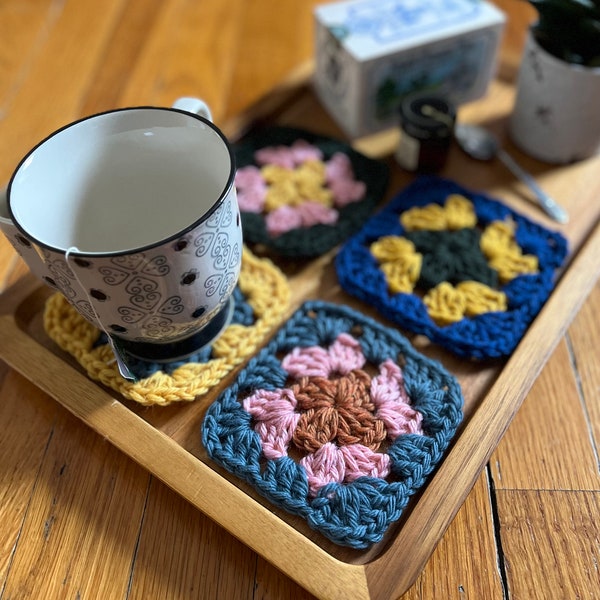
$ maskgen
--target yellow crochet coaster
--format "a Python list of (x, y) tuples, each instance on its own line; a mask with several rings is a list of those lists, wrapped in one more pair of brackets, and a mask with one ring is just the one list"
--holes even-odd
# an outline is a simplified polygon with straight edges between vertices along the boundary
[(149, 375), (134, 383), (127, 381), (120, 375), (112, 352), (107, 343), (99, 343), (102, 333), (82, 317), (59, 292), (54, 294), (47, 301), (44, 314), (44, 327), (49, 337), (78, 361), (91, 379), (98, 381), (118, 392), (125, 398), (146, 405), (168, 405), (175, 402), (192, 401), (203, 395), (215, 386), (234, 368), (255, 352), (268, 334), (281, 322), (290, 302), (290, 290), (286, 277), (267, 259), (260, 259), (244, 247), (241, 271), (236, 293), (242, 299), (246, 314), (245, 318), (234, 320), (208, 350), (208, 355), (199, 360), (193, 357), (187, 362), (180, 363), (170, 372), (165, 365), (159, 366)]

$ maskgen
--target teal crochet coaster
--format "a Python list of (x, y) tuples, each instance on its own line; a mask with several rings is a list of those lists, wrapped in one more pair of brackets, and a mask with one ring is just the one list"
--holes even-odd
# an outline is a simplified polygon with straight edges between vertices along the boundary
[(419, 354), (402, 335), (347, 307), (316, 301), (304, 304), (238, 376), (236, 381), (209, 407), (202, 425), (202, 441), (211, 459), (250, 484), (273, 503), (305, 519), (309, 526), (338, 544), (362, 549), (381, 540), (389, 526), (399, 519), (411, 496), (423, 486), (428, 476), (440, 462), (461, 421), (463, 399), (459, 383), (438, 363)]
[(386, 164), (366, 157), (340, 141), (304, 130), (284, 127), (272, 127), (256, 132), (235, 147), (237, 169), (235, 182), (242, 221), (245, 243), (260, 244), (279, 256), (307, 258), (322, 255), (356, 232), (384, 195), (389, 179), (389, 170)]

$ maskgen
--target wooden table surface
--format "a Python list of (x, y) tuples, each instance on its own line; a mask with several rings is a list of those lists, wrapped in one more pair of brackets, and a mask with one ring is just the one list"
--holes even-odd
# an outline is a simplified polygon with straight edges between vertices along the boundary
[[(45, 599), (298, 599), (312, 596), (197, 510), (4, 363), (0, 366), (0, 600)], [(21, 156), (47, 133), (80, 116), (115, 107), (144, 104), (169, 105), (181, 95), (201, 96), (211, 105), (216, 124), (235, 118), (313, 56), (313, 0), (231, 0), (225, 3), (219, 0), (2, 0), (0, 12), (0, 183), (6, 182)], [(413, 587), (402, 598), (409, 599), (600, 599), (600, 483), (598, 445), (600, 441), (600, 350), (600, 285), (596, 285), (552, 355), (496, 451)], [(516, 0), (495, 0), (508, 16), (498, 76), (505, 84), (513, 82), (527, 24), (534, 18), (530, 6)], [(590, 165), (551, 169), (514, 151), (548, 185), (561, 178), (557, 189), (582, 185), (581, 173), (589, 174)], [(0, 241), (0, 292), (26, 274), (26, 268), (3, 237)], [(466, 108), (470, 117), (493, 114), (493, 106), (485, 100)], [(485, 188), (485, 168), (472, 163), (471, 170), (483, 169), (476, 180)]]

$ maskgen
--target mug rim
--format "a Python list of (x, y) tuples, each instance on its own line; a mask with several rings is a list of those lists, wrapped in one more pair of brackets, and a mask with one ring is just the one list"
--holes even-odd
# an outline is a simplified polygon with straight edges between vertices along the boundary
[[(41, 247), (60, 254), (68, 254), (74, 257), (99, 258), (124, 256), (140, 253), (157, 248), (182, 237), (210, 218), (223, 203), (231, 191), (235, 180), (236, 169), (233, 148), (223, 132), (210, 120), (200, 115), (178, 108), (147, 105), (127, 107), (106, 110), (83, 117), (70, 122), (53, 131), (38, 142), (23, 156), (12, 173), (6, 188), (6, 204), (10, 220), (26, 239)], [(230, 162), (230, 168), (228, 178), (220, 195), (206, 212), (190, 224), (171, 235), (145, 245), (123, 250), (91, 252), (65, 249), (41, 241), (35, 236), (29, 233), (17, 220), (11, 206), (11, 193), (15, 178), (28, 159), (43, 145), (63, 132), (84, 122), (106, 115), (141, 110), (173, 112), (182, 114), (200, 121), (209, 126), (221, 139), (226, 147)]]

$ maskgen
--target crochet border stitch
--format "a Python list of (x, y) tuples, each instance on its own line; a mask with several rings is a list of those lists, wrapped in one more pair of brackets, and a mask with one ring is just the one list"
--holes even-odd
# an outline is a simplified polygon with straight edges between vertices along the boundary
[[(443, 456), (462, 419), (463, 396), (458, 381), (438, 363), (419, 354), (402, 335), (347, 307), (312, 300), (300, 307), (209, 408), (202, 424), (202, 441), (211, 459), (248, 483), (274, 504), (305, 519), (309, 526), (340, 545), (362, 549), (381, 540), (389, 526), (399, 519), (411, 496), (420, 489)], [(356, 398), (345, 393), (342, 379), (360, 375), (354, 369), (364, 361), (380, 374), (371, 380), (368, 395), (377, 408), (376, 418), (386, 423), (388, 438), (381, 452), (370, 452), (362, 446), (362, 458), (385, 458), (389, 463), (388, 475), (360, 475), (360, 471), (379, 463), (370, 460), (367, 467), (351, 459), (344, 464), (326, 460), (311, 471), (306, 460), (300, 460), (291, 447), (292, 430), (301, 426), (300, 403), (314, 400), (329, 413), (335, 408), (323, 398), (325, 383), (337, 383), (335, 402), (351, 424), (342, 432), (352, 438), (368, 433), (349, 417), (346, 402), (358, 403)], [(336, 457), (349, 448), (336, 440), (332, 443), (318, 442), (321, 449), (330, 446)], [(409, 419), (405, 428), (390, 435), (394, 420), (401, 412)], [(280, 414), (270, 421), (262, 420), (261, 414), (269, 411)], [(359, 470), (347, 482), (340, 471)], [(325, 476), (325, 481), (313, 487), (315, 475)], [(324, 363), (330, 363), (329, 371), (321, 372)], [(322, 436), (324, 429), (318, 424), (316, 434)], [(314, 379), (319, 385), (310, 387)]]
[(177, 402), (190, 402), (205, 394), (216, 385), (234, 368), (255, 352), (270, 332), (280, 324), (289, 306), (290, 296), (289, 284), (281, 271), (267, 259), (259, 259), (244, 246), (240, 277), (234, 296), (236, 302), (232, 322), (212, 345), (183, 361), (169, 364), (145, 363), (140, 361), (135, 366), (137, 371), (143, 369), (140, 380), (134, 383), (125, 380), (120, 375), (111, 350), (101, 332), (83, 318), (60, 293), (55, 293), (47, 300), (44, 313), (44, 327), (47, 334), (59, 347), (72, 355), (85, 370), (88, 376), (121, 394), (125, 398), (146, 406), (153, 405), (165, 406)]
[[(416, 180), (393, 198), (383, 210), (369, 219), (362, 229), (345, 243), (336, 258), (335, 264), (339, 281), (345, 291), (372, 306), (382, 315), (407, 330), (424, 335), (434, 342), (462, 357), (480, 359), (504, 357), (512, 352), (547, 299), (554, 286), (555, 271), (561, 266), (567, 254), (567, 240), (559, 233), (553, 232), (526, 218), (499, 201), (466, 189), (454, 182), (434, 176), (423, 176)], [(369, 249), (371, 243), (385, 236), (401, 236), (406, 233), (398, 217), (406, 210), (431, 204), (443, 205), (449, 194), (462, 194), (473, 204), (479, 226), (483, 227), (494, 221), (512, 220), (516, 227), (515, 240), (523, 251), (538, 258), (538, 273), (519, 275), (500, 289), (506, 294), (508, 305), (506, 312), (493, 312), (463, 319), (445, 326), (437, 325), (429, 315), (422, 299), (415, 293), (390, 293), (383, 273)]]
[(336, 152), (342, 152), (349, 157), (356, 179), (366, 183), (366, 192), (363, 199), (339, 209), (339, 220), (335, 225), (320, 224), (291, 230), (276, 237), (270, 236), (266, 229), (264, 215), (241, 211), (241, 216), (245, 242), (251, 244), (261, 244), (279, 256), (305, 258), (321, 256), (345, 240), (359, 229), (377, 204), (383, 197), (389, 181), (389, 168), (385, 163), (366, 157), (343, 142), (308, 131), (289, 127), (272, 127), (261, 131), (255, 136), (250, 136), (235, 146), (236, 164), (238, 168), (254, 164), (254, 152), (262, 148), (281, 145), (288, 146), (301, 139), (319, 148), (327, 160)]

